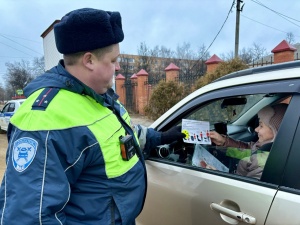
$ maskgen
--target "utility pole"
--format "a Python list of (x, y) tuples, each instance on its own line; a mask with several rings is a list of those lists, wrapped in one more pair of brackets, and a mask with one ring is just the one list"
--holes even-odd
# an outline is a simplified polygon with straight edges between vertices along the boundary
[[(240, 12), (242, 11), (240, 2), (241, 3), (244, 1), (240, 0), (237, 0), (236, 13), (236, 22), (235, 39), (235, 58), (239, 57), (238, 56), (239, 46), (239, 34), (240, 18)], [(243, 8), (244, 4), (242, 7)]]

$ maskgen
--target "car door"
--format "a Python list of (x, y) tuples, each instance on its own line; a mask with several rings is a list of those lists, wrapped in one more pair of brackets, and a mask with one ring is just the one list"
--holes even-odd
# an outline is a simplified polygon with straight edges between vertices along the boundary
[[(150, 157), (146, 162), (148, 178), (148, 193), (143, 211), (137, 220), (137, 224), (158, 224), (171, 225), (194, 224), (265, 224), (272, 203), (277, 194), (284, 168), (289, 152), (292, 141), (292, 139), (286, 137), (294, 135), (298, 120), (294, 114), (293, 110), (288, 108), (285, 117), (285, 121), (289, 121), (288, 126), (284, 126), (284, 132), (280, 129), (270, 152), (269, 156), (272, 160), (267, 160), (266, 164), (267, 170), (264, 170), (261, 180), (236, 175), (215, 170), (210, 170), (174, 160), (174, 162), (157, 157)], [(175, 125), (179, 124), (182, 119), (192, 114), (192, 112), (212, 101), (227, 97), (246, 95), (253, 95), (262, 94), (270, 97), (282, 94), (287, 96), (293, 95), (298, 92), (300, 86), (297, 80), (290, 81), (270, 82), (237, 86), (213, 91), (194, 98), (194, 99), (179, 108), (161, 123), (155, 127), (158, 130), (164, 131)], [(286, 224), (278, 218), (274, 224)], [(285, 144), (283, 148), (281, 143), (281, 135), (284, 140)], [(238, 132), (244, 132), (245, 127)], [(248, 113), (252, 114), (250, 108)], [(183, 151), (188, 151), (188, 149), (183, 149)]]
[(0, 114), (0, 126), (1, 130), (7, 130), (8, 125), (11, 117), (13, 114), (15, 110), (15, 106), (16, 107), (14, 102), (8, 102), (3, 108)]
[[(292, 225), (296, 224), (300, 224), (300, 178), (300, 168), (299, 164), (300, 154), (300, 143), (299, 139), (300, 135), (300, 125), (299, 114), (300, 96), (296, 94), (292, 99), (290, 103), (290, 109), (293, 113), (289, 117), (295, 117), (291, 120), (286, 120), (284, 124), (281, 128), (282, 132), (287, 134), (283, 140), (288, 139), (292, 140), (291, 150), (288, 154), (288, 159), (285, 165), (283, 177), (280, 177), (281, 181), (278, 191), (275, 197), (266, 222), (267, 225), (278, 224), (281, 220), (281, 224)], [(267, 179), (268, 182), (273, 182), (279, 176), (274, 173), (274, 176)], [(281, 159), (277, 158), (275, 154), (269, 159), (275, 162)], [(290, 121), (294, 121), (294, 119), (297, 121), (295, 130), (295, 126), (289, 127), (291, 126)], [(282, 149), (285, 144), (284, 141), (280, 142)], [(280, 150), (280, 146), (278, 146), (277, 150)], [(264, 168), (268, 170), (273, 168)]]

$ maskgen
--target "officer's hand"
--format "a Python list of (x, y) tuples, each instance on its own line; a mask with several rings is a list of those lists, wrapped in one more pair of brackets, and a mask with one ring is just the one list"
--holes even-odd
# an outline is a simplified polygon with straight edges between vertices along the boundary
[(171, 144), (173, 142), (182, 140), (186, 135), (183, 133), (181, 133), (181, 126), (175, 126), (168, 130), (169, 131), (162, 132), (161, 137), (161, 144)]

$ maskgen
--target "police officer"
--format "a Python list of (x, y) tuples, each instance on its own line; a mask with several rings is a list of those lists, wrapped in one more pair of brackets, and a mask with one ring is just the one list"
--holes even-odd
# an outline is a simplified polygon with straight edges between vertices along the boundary
[(121, 21), (121, 15), (117, 12), (110, 12), (89, 8), (85, 8), (72, 11), (64, 16), (54, 27), (55, 38), (58, 51), (63, 54), (63, 59), (55, 67), (38, 77), (24, 89), (27, 99), (12, 118), (8, 131), (7, 168), (1, 185), (0, 198), (1, 224), (17, 225), (22, 224), (66, 224), (71, 225), (87, 224), (91, 225), (108, 224), (135, 224), (135, 219), (141, 211), (145, 200), (147, 183), (143, 152), (147, 154), (154, 146), (172, 142), (185, 136), (176, 127), (164, 133), (140, 126), (135, 126), (142, 141), (141, 146), (136, 133), (130, 126), (130, 118), (127, 112), (117, 99), (118, 97), (111, 88), (114, 73), (120, 69), (118, 58), (120, 53), (119, 44), (124, 38)]

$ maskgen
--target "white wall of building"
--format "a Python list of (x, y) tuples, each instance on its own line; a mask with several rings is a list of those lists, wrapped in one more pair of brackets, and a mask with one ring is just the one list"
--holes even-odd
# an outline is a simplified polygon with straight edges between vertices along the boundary
[(45, 69), (46, 71), (57, 65), (59, 60), (63, 58), (62, 54), (58, 52), (58, 51), (56, 47), (54, 34), (54, 30), (52, 29), (43, 39), (44, 56), (45, 62)]

